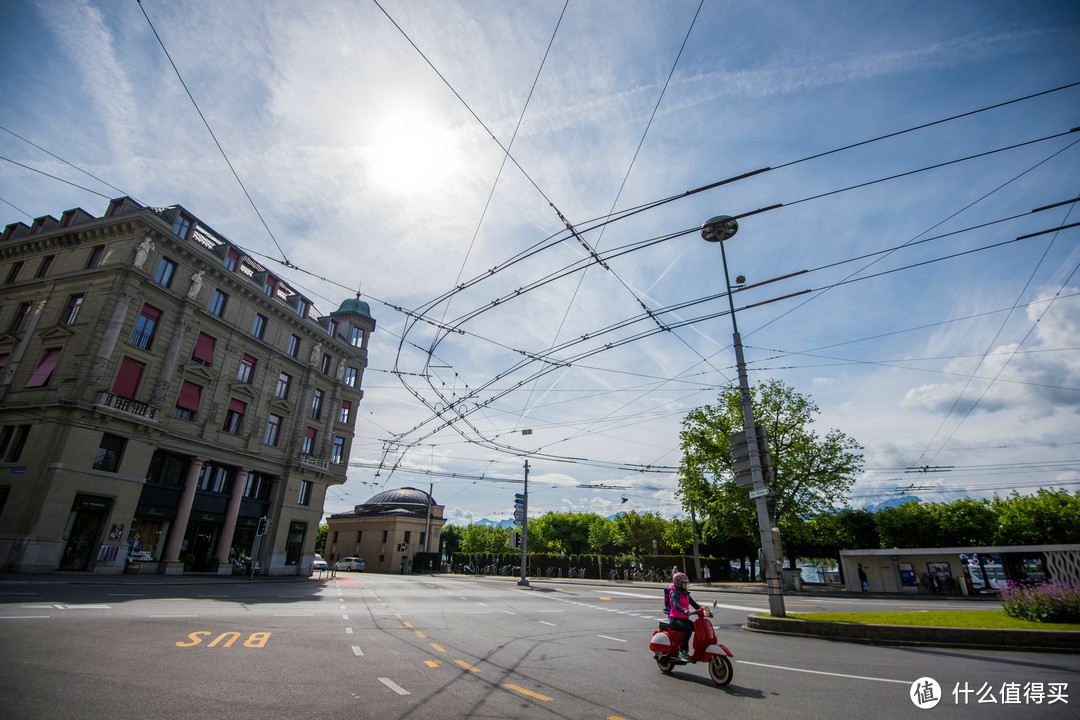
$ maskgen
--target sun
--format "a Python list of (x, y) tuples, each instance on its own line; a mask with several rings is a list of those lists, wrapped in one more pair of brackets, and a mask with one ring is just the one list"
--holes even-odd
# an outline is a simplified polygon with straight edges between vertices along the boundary
[(369, 142), (365, 153), (371, 182), (379, 191), (391, 194), (428, 194), (442, 191), (467, 169), (466, 156), (459, 135), (450, 127), (442, 116), (418, 102), (406, 100), (391, 104), (375, 119), (368, 134)]

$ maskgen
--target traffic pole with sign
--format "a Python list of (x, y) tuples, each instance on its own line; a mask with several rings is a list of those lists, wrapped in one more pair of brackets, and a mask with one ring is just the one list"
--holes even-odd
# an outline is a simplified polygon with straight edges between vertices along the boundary
[(524, 467), (524, 482), (523, 493), (515, 495), (515, 518), (520, 524), (522, 529), (521, 533), (520, 574), (520, 578), (517, 584), (520, 586), (530, 586), (526, 576), (527, 542), (527, 504), (529, 464), (527, 458)]

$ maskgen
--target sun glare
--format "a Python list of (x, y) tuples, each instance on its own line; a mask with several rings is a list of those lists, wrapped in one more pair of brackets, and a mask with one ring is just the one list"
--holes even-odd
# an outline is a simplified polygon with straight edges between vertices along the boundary
[(373, 185), (381, 191), (394, 194), (426, 194), (440, 191), (465, 169), (465, 157), (457, 137), (439, 116), (414, 106), (403, 105), (382, 116), (370, 134), (371, 143), (367, 149), (367, 159)]

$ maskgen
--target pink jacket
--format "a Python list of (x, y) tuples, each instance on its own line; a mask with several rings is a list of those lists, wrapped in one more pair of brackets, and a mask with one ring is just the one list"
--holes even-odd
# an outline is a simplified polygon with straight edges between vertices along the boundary
[(690, 596), (688, 591), (680, 591), (671, 586), (670, 593), (670, 601), (669, 618), (689, 619), (689, 608), (691, 605), (696, 609), (701, 608)]

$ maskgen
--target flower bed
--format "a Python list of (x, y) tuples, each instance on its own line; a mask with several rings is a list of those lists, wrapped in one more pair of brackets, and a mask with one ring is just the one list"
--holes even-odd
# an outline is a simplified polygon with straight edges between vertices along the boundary
[(1043, 582), (1008, 582), (999, 594), (1004, 610), (1010, 616), (1035, 622), (1080, 622), (1080, 583), (1065, 584), (1053, 579)]

